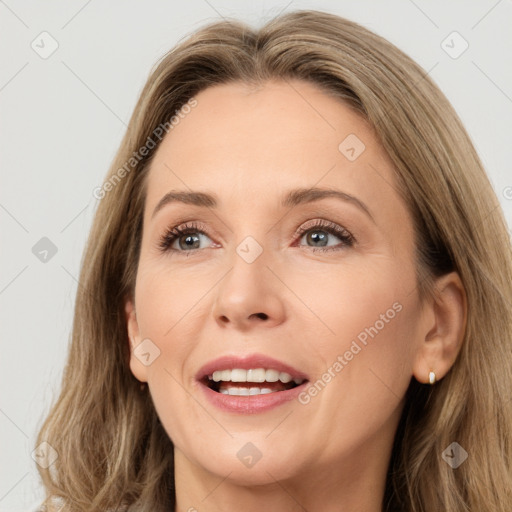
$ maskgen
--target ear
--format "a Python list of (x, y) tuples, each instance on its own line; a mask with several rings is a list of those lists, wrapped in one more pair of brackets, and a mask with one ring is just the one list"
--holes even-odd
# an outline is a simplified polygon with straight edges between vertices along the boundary
[(130, 299), (125, 302), (125, 310), (130, 350), (130, 369), (135, 378), (142, 382), (147, 382), (147, 367), (143, 365), (141, 361), (134, 355), (134, 350), (141, 342), (139, 326), (137, 321), (135, 307), (133, 301)]
[(465, 290), (461, 280), (457, 272), (452, 272), (438, 278), (435, 283), (435, 295), (426, 306), (427, 316), (430, 320), (420, 341), (420, 346), (414, 361), (413, 374), (419, 382), (428, 383), (430, 370), (434, 372), (436, 381), (444, 377), (453, 365), (461, 349), (466, 326), (467, 314), (467, 300)]

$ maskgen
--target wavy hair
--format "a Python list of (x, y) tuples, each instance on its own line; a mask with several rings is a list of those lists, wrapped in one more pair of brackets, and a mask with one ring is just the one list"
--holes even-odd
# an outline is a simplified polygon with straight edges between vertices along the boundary
[[(207, 87), (235, 81), (258, 86), (269, 80), (306, 80), (354, 109), (369, 122), (394, 165), (397, 186), (414, 220), (418, 290), (422, 299), (433, 293), (433, 279), (455, 269), (459, 273), (467, 294), (467, 322), (461, 352), (448, 374), (432, 388), (412, 378), (396, 435), (386, 482), (383, 510), (389, 512), (510, 512), (512, 508), (512, 254), (510, 238), (500, 205), (471, 141), (450, 103), (421, 67), (390, 42), (355, 23), (332, 14), (308, 10), (278, 16), (257, 30), (233, 19), (208, 24), (179, 43), (155, 65), (135, 107), (125, 135), (105, 179), (104, 196), (99, 202), (81, 265), (69, 354), (60, 392), (41, 428), (36, 444), (47, 441), (60, 456), (48, 469), (38, 468), (47, 493), (46, 508), (52, 511), (59, 501), (63, 511), (167, 511), (175, 505), (173, 446), (158, 418), (147, 388), (143, 391), (129, 369), (129, 348), (124, 303), (133, 295), (141, 238), (146, 178), (155, 149), (125, 166), (160, 125), (166, 125), (179, 108)], [(442, 459), (442, 452), (455, 441), (470, 454), (465, 462), (454, 470)]]

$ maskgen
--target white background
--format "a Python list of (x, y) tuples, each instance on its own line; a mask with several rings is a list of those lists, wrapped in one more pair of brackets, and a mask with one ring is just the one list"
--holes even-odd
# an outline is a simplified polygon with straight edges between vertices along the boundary
[[(180, 39), (206, 23), (225, 17), (236, 17), (257, 26), (280, 13), (298, 9), (313, 8), (338, 14), (360, 23), (390, 40), (423, 66), (453, 104), (462, 119), (484, 163), (508, 221), (512, 226), (512, 0), (446, 1), (409, 0), (377, 1), (275, 1), (193, 0), (185, 2), (72, 0), (47, 2), (0, 0), (0, 155), (1, 161), (0, 214), (0, 310), (1, 320), (0, 381), (0, 511), (31, 511), (43, 495), (31, 454), (37, 429), (58, 391), (72, 323), (73, 304), (83, 247), (97, 202), (91, 192), (100, 185), (119, 144), (137, 98), (153, 64)], [(444, 51), (440, 43), (455, 30), (470, 44), (467, 50), (455, 60)], [(58, 48), (47, 60), (40, 57), (30, 45), (45, 30), (58, 42)], [(44, 264), (31, 251), (40, 238), (47, 237), (57, 246), (57, 253)]]

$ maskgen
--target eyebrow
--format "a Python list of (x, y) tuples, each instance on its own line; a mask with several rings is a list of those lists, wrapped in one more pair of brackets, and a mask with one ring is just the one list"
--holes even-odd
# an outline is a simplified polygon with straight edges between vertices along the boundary
[[(375, 223), (375, 221), (369, 209), (364, 202), (354, 196), (336, 189), (324, 188), (300, 188), (291, 190), (283, 197), (281, 204), (284, 207), (293, 207), (301, 204), (305, 204), (320, 200), (327, 198), (334, 198), (353, 204), (361, 210)], [(154, 210), (152, 214), (152, 218), (166, 205), (177, 202), (207, 208), (217, 208), (219, 203), (215, 195), (197, 191), (170, 191), (161, 198)]]

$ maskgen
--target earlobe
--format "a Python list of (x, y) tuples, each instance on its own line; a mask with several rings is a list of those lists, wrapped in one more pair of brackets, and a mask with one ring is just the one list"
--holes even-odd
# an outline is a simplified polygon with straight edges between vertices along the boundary
[(140, 336), (140, 332), (136, 314), (135, 307), (132, 300), (127, 300), (125, 303), (125, 311), (127, 327), (128, 339), (127, 341), (130, 347), (130, 369), (135, 378), (142, 382), (147, 382), (146, 368), (136, 356), (135, 358), (134, 351), (135, 347), (141, 342)]
[(467, 315), (467, 298), (463, 284), (457, 272), (452, 272), (437, 279), (435, 283), (435, 297), (431, 299), (432, 303), (428, 305), (433, 320), (432, 324), (426, 327), (425, 332), (421, 333), (422, 339), (414, 364), (413, 372), (415, 377), (419, 382), (432, 384), (444, 377), (453, 365), (462, 347), (466, 327)]

